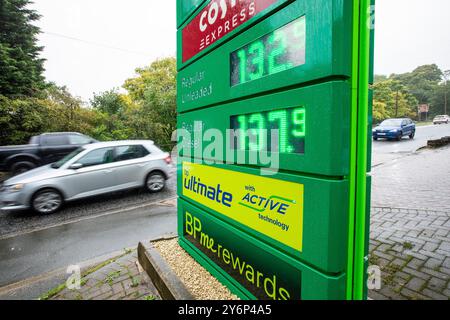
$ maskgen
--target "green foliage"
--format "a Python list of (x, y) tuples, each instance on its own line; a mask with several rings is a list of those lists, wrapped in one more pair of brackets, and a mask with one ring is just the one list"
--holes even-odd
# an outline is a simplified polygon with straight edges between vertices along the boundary
[(407, 90), (405, 86), (404, 87), (400, 81), (390, 79), (379, 82), (374, 85), (374, 108), (373, 113), (374, 121), (378, 122), (388, 118), (406, 117), (415, 118), (417, 111), (417, 100)]
[(15, 144), (20, 144), (28, 142), (29, 138), (34, 135), (40, 133), (45, 130), (49, 122), (49, 110), (45, 103), (35, 98), (25, 98), (12, 100), (4, 96), (0, 95), (0, 145)]
[(2, 0), (0, 3), (0, 94), (10, 97), (27, 96), (35, 96), (46, 86), (42, 75), (43, 71), (43, 60), (39, 57), (42, 47), (37, 46), (37, 42), (36, 35), (41, 31), (33, 23), (41, 18), (36, 12), (27, 8), (30, 2), (29, 0)]
[[(373, 107), (374, 121), (378, 122), (387, 118), (398, 117), (409, 117), (414, 119), (418, 119), (418, 108), (419, 104), (430, 104), (430, 117), (439, 114), (445, 114), (445, 99), (449, 100), (450, 94), (450, 83), (442, 81), (444, 74), (437, 65), (431, 64), (418, 67), (414, 71), (403, 74), (394, 74), (389, 77), (378, 75), (375, 77), (374, 92), (374, 105)], [(447, 106), (447, 114), (450, 109)]]
[(125, 110), (127, 106), (125, 100), (117, 91), (117, 89), (112, 89), (112, 90), (104, 92), (100, 94), (94, 94), (93, 100), (91, 99), (90, 103), (93, 108), (101, 112), (111, 115), (116, 115), (121, 114)]
[(175, 58), (166, 58), (152, 63), (149, 67), (136, 69), (137, 77), (130, 79), (125, 82), (124, 87), (128, 92), (131, 100), (135, 104), (133, 108), (130, 108), (128, 115), (132, 121), (138, 135), (157, 141), (160, 145), (167, 146), (172, 145), (171, 138), (172, 133), (176, 128), (176, 62)]
[(31, 136), (46, 132), (56, 132), (73, 131), (83, 133), (101, 141), (136, 139), (149, 139), (169, 151), (172, 145), (171, 138), (172, 133), (176, 128), (176, 62), (174, 58), (168, 58), (154, 62), (148, 67), (136, 70), (137, 76), (126, 81), (124, 88), (128, 90), (128, 94), (120, 94), (116, 88), (93, 96), (89, 106), (84, 105), (80, 99), (72, 96), (66, 87), (59, 87), (52, 83), (46, 85), (46, 89), (41, 91), (39, 97), (22, 97), (14, 99), (4, 96), (0, 96), (0, 145), (18, 144), (27, 143)]
[(429, 104), (431, 101), (434, 89), (438, 85), (442, 78), (443, 73), (438, 67), (437, 65), (433, 64), (431, 65), (426, 65), (416, 68), (413, 72), (399, 75), (392, 75), (391, 78), (400, 82), (406, 87), (407, 87), (410, 93), (414, 95), (420, 104)]

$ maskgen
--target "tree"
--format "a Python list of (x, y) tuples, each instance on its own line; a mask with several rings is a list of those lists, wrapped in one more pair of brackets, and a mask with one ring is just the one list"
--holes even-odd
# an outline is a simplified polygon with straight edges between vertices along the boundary
[(54, 109), (58, 109), (60, 113), (56, 119), (58, 120), (58, 127), (63, 131), (76, 131), (79, 127), (80, 121), (78, 117), (80, 111), (82, 107), (82, 102), (79, 98), (73, 97), (65, 86), (60, 87), (50, 82), (46, 91), (45, 92), (47, 101), (52, 105)]
[(381, 82), (388, 80), (388, 77), (385, 75), (374, 75), (374, 82), (375, 84)]
[(379, 82), (374, 85), (374, 120), (380, 121), (387, 118), (400, 117), (405, 117), (416, 118), (418, 101), (409, 93), (407, 89), (400, 81), (390, 79), (385, 81)]
[[(438, 115), (447, 114), (450, 112), (450, 81), (445, 81), (435, 87), (432, 93), (432, 97), (430, 102), (431, 104), (431, 115), (434, 116)], [(445, 107), (447, 103), (447, 108)]]
[(0, 95), (0, 145), (19, 144), (27, 143), (31, 136), (40, 134), (45, 131), (51, 118), (47, 105), (40, 100), (35, 98), (10, 99), (4, 96)]
[(44, 60), (39, 57), (42, 48), (37, 45), (37, 35), (41, 30), (32, 23), (39, 20), (40, 16), (35, 11), (27, 8), (30, 3), (30, 0), (0, 0), (0, 94), (10, 97), (25, 96), (36, 96), (45, 86), (44, 78), (42, 74), (44, 70), (43, 65)]
[(94, 98), (90, 100), (90, 103), (93, 108), (110, 115), (117, 115), (125, 111), (126, 107), (126, 102), (123, 96), (119, 94), (117, 89), (113, 89), (99, 94), (94, 94)]
[(386, 104), (382, 102), (376, 101), (374, 101), (373, 106), (373, 119), (374, 123), (380, 122), (388, 118), (389, 118), (389, 114), (386, 109)]
[(410, 73), (407, 73), (399, 75), (392, 75), (390, 78), (398, 81), (402, 83), (408, 90), (417, 99), (420, 104), (429, 104), (432, 99), (432, 94), (433, 90), (435, 90), (442, 78), (443, 73), (436, 64), (420, 66)]
[(167, 58), (156, 61), (146, 68), (140, 68), (136, 70), (137, 77), (127, 80), (123, 86), (128, 92), (131, 100), (137, 106), (129, 113), (139, 124), (139, 135), (152, 140), (163, 146), (169, 146), (173, 144), (171, 140), (172, 133), (176, 128), (176, 58)]

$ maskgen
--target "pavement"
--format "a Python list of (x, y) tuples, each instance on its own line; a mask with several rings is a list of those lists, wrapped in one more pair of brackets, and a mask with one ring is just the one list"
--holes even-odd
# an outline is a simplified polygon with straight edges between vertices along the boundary
[(85, 275), (81, 279), (79, 288), (68, 289), (67, 284), (63, 284), (46, 293), (39, 298), (42, 300), (161, 300), (159, 293), (149, 277), (139, 264), (136, 249), (115, 259), (108, 260), (98, 266), (94, 266), (91, 270), (87, 270)]
[(381, 267), (383, 281), (381, 290), (370, 291), (369, 296), (374, 299), (393, 299), (450, 300), (450, 146), (436, 150), (425, 149), (405, 154), (400, 158), (381, 163), (373, 169), (371, 226), (370, 243), (370, 263)]
[(450, 212), (442, 212), (426, 210), (383, 208), (372, 208), (371, 223), (370, 257), (369, 262), (371, 266), (379, 266), (382, 272), (382, 282), (380, 290), (373, 290), (369, 292), (369, 297), (375, 300), (450, 300)]

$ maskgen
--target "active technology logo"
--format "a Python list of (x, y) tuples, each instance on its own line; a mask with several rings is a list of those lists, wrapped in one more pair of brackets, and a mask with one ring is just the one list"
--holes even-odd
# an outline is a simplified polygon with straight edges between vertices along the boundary
[[(284, 215), (286, 214), (292, 204), (296, 204), (296, 201), (275, 195), (266, 196), (256, 194), (256, 188), (251, 186), (247, 186), (244, 188), (248, 191), (238, 204), (259, 213), (269, 212)], [(190, 191), (230, 208), (232, 207), (234, 198), (233, 193), (223, 190), (221, 184), (214, 185), (203, 183), (200, 177), (190, 174), (190, 169), (185, 169), (184, 172), (183, 185), (184, 189)]]
[(273, 195), (269, 197), (260, 196), (256, 194), (247, 193), (246, 195), (239, 204), (257, 212), (262, 213), (268, 210), (272, 212), (276, 212), (280, 214), (285, 215), (291, 204), (297, 203), (293, 200)]

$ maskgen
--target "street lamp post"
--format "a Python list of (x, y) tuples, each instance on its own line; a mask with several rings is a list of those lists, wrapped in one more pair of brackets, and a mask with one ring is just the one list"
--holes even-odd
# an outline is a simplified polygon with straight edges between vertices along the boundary
[(447, 115), (447, 106), (448, 100), (447, 83), (450, 76), (450, 70), (446, 70), (448, 71), (444, 71), (444, 78), (445, 82), (444, 93), (444, 114)]

